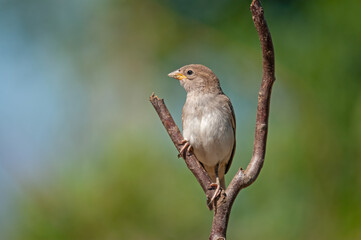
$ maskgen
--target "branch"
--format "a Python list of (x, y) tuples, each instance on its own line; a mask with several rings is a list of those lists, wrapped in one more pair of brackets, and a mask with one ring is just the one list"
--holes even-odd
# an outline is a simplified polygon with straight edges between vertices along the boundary
[[(250, 8), (252, 13), (253, 21), (258, 33), (262, 48), (263, 62), (263, 76), (258, 98), (255, 135), (253, 154), (250, 162), (246, 170), (240, 169), (234, 177), (226, 190), (222, 192), (221, 196), (216, 200), (210, 240), (225, 240), (227, 227), (232, 205), (240, 190), (252, 184), (257, 178), (262, 168), (265, 156), (268, 127), (268, 122), (270, 105), (270, 101), (272, 86), (275, 80), (274, 67), (274, 51), (271, 36), (266, 22), (264, 18), (264, 14), (263, 9), (259, 0), (253, 0)], [(160, 99), (152, 93), (150, 100), (174, 144), (179, 152), (182, 148), (182, 141), (184, 138), (165, 105), (163, 99)], [(200, 184), (207, 197), (208, 202), (214, 193), (214, 189), (209, 189), (210, 184), (212, 183), (207, 173), (199, 163), (195, 156), (190, 152), (184, 156), (185, 162)]]
[(268, 127), (268, 122), (272, 87), (275, 80), (274, 53), (273, 45), (271, 35), (266, 22), (263, 9), (259, 0), (253, 0), (250, 7), (254, 24), (257, 30), (261, 44), (263, 59), (263, 76), (261, 86), (259, 91), (256, 121), (256, 126), (254, 143), (253, 154), (252, 158), (245, 171), (240, 168), (227, 189), (226, 193), (230, 195), (237, 195), (240, 190), (252, 184), (257, 178), (262, 168), (265, 156)]
[[(163, 99), (160, 99), (153, 93), (150, 99), (152, 104), (159, 116), (159, 117), (167, 131), (170, 137), (179, 153), (182, 148), (183, 144), (182, 143), (183, 137), (179, 129), (174, 121), (165, 104)], [(215, 189), (209, 189), (209, 187), (212, 183), (207, 173), (204, 169), (199, 163), (197, 159), (191, 151), (181, 157), (183, 157), (187, 166), (196, 178), (200, 184), (207, 197), (207, 202), (208, 204), (214, 193)], [(212, 206), (209, 206), (207, 203), (207, 206), (211, 209)]]

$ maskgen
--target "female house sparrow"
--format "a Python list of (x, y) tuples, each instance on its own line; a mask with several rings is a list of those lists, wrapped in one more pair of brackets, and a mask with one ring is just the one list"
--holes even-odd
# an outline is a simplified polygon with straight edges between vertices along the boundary
[(229, 98), (223, 93), (218, 79), (214, 73), (208, 68), (199, 64), (190, 64), (170, 73), (168, 76), (179, 80), (181, 84), (187, 92), (187, 98), (182, 113), (182, 121), (184, 141), (185, 144), (181, 151), (181, 154), (192, 148), (195, 155), (209, 175), (213, 183), (212, 186), (217, 188), (210, 202), (211, 204), (221, 191), (221, 187), (225, 190), (225, 183), (224, 176), (229, 169), (235, 152), (235, 131), (236, 125), (234, 111)]

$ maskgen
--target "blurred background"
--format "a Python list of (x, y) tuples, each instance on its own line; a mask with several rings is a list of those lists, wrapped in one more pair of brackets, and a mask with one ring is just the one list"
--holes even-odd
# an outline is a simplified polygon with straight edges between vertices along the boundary
[[(107, 239), (208, 239), (213, 214), (207, 210), (205, 197), (200, 187), (181, 159), (177, 159), (177, 152), (149, 101), (152, 91), (164, 99), (177, 124), (181, 127), (181, 109), (187, 95), (177, 81), (167, 77), (168, 73), (186, 64), (201, 63), (211, 68), (221, 80), (223, 90), (232, 99), (237, 119), (237, 150), (231, 169), (226, 178), (227, 183), (241, 165), (244, 169), (251, 158), (255, 123), (257, 96), (262, 74), (262, 60), (258, 37), (249, 10), (250, 1), (110, 0), (47, 0), (0, 0), (0, 239)], [(280, 0), (263, 2), (274, 43), (276, 56), (276, 80), (273, 90), (266, 160), (259, 178), (252, 186), (240, 192), (232, 210), (228, 232), (228, 239), (361, 239), (361, 33), (360, 0), (337, 0), (292, 1)]]

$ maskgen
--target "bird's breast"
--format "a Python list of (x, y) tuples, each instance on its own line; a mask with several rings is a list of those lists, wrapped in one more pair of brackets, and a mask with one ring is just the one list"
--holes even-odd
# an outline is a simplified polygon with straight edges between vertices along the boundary
[(191, 98), (187, 97), (186, 103), (183, 109), (183, 136), (190, 142), (199, 161), (209, 166), (213, 166), (225, 160), (226, 158), (227, 162), (233, 148), (234, 140), (234, 132), (231, 122), (231, 115), (223, 108), (221, 104), (216, 101), (215, 96), (205, 97), (195, 97)]

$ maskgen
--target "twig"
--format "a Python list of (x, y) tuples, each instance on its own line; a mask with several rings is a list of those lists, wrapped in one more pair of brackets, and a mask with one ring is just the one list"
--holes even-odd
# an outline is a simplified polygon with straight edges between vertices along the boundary
[[(232, 205), (240, 190), (252, 184), (257, 178), (260, 172), (264, 162), (268, 129), (268, 122), (270, 105), (270, 101), (272, 86), (275, 80), (274, 59), (274, 50), (270, 32), (264, 17), (263, 9), (259, 0), (253, 0), (250, 8), (252, 13), (253, 21), (258, 33), (262, 48), (263, 62), (263, 76), (258, 98), (255, 135), (253, 154), (250, 162), (246, 170), (240, 169), (234, 177), (228, 187), (216, 202), (216, 206), (214, 213), (210, 240), (221, 240), (226, 238), (226, 234), (229, 217), (231, 211)], [(157, 112), (162, 122), (178, 151), (181, 151), (183, 137), (166, 107), (163, 100), (152, 94), (150, 100)], [(206, 194), (208, 201), (214, 193), (214, 189), (208, 189), (210, 184), (212, 183), (206, 171), (202, 168), (193, 154), (189, 153), (184, 158), (187, 165), (198, 181)]]
[[(160, 99), (153, 93), (150, 98), (152, 104), (159, 116), (170, 137), (179, 153), (182, 148), (183, 144), (182, 143), (183, 137), (179, 129), (175, 123), (165, 104), (163, 99)], [(209, 202), (209, 201), (213, 195), (215, 190), (213, 189), (208, 189), (212, 182), (206, 171), (200, 165), (194, 154), (191, 151), (181, 157), (185, 158), (184, 159), (187, 166), (191, 171), (194, 175), (200, 184), (207, 197), (207, 207)], [(213, 206), (209, 206), (210, 209)]]

